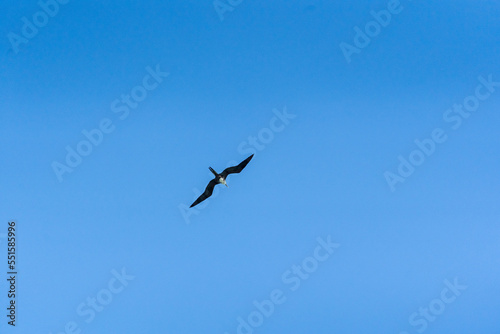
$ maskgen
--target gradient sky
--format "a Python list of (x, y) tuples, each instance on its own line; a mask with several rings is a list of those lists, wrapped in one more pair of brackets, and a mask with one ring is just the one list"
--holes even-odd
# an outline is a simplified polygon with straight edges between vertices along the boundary
[[(499, 162), (500, 94), (500, 4), (496, 1), (400, 1), (361, 1), (337, 3), (329, 1), (234, 1), (220, 17), (212, 1), (70, 1), (44, 17), (39, 2), (6, 0), (0, 15), (1, 36), (0, 129), (2, 135), (0, 244), (2, 264), (0, 329), (1, 333), (325, 333), (499, 333), (500, 286)], [(7, 221), (16, 220), (18, 232), (17, 329), (7, 325), (6, 242)], [(186, 210), (210, 179), (209, 165), (219, 171), (254, 152), (255, 156), (243, 173), (228, 177), (229, 188), (218, 186), (213, 197), (194, 209)], [(391, 20), (378, 30), (372, 13), (392, 8)], [(67, 150), (92, 150), (67, 166)], [(359, 46), (348, 62), (340, 46), (357, 42)], [(419, 153), (416, 140), (427, 144), (429, 154)], [(441, 131), (441, 142), (428, 143), (434, 131)], [(400, 178), (391, 188), (386, 179), (388, 172)], [(370, 41), (355, 35), (372, 27)], [(458, 109), (465, 100), (473, 111), (468, 114)], [(419, 163), (411, 173), (407, 170), (410, 157)], [(28, 31), (34, 15), (41, 27)], [(124, 102), (130, 94), (141, 97), (139, 102)], [(83, 132), (93, 133), (95, 145), (88, 142)], [(268, 308), (262, 316), (254, 302)], [(329, 238), (336, 248), (322, 248)], [(54, 165), (65, 168), (58, 178)]]

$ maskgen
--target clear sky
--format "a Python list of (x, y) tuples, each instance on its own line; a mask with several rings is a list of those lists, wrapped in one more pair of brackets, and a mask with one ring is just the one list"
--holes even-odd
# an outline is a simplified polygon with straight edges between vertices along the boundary
[[(499, 333), (500, 286), (499, 164), (500, 92), (500, 3), (496, 1), (301, 1), (140, 1), (4, 1), (0, 17), (1, 95), (0, 104), (1, 160), (0, 277), (0, 332), (5, 333), (229, 333), (395, 333)], [(16, 329), (7, 324), (7, 222), (16, 221)], [(253, 159), (241, 174), (228, 176), (228, 187), (217, 186), (213, 197), (192, 209), (187, 209), (211, 178), (208, 166), (220, 172), (227, 166), (241, 161), (254, 152)]]

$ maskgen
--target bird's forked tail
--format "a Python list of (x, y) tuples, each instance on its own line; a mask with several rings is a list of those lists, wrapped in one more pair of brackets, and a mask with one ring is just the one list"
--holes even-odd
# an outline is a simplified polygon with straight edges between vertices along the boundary
[(217, 178), (218, 175), (216, 171), (211, 167), (209, 167), (209, 169)]

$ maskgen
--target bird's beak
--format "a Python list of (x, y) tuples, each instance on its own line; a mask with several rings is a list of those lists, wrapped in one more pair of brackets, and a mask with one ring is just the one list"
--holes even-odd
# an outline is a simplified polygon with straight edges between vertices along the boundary
[(225, 183), (226, 187), (228, 187), (227, 183)]

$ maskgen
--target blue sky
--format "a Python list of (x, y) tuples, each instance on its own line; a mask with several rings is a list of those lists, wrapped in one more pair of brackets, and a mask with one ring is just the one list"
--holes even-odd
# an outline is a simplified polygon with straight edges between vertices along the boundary
[[(234, 1), (168, 1), (39, 2), (6, 0), (0, 18), (1, 35), (0, 128), (2, 135), (1, 219), (2, 277), (6, 276), (6, 222), (13, 220), (17, 223), (17, 314), (15, 330), (6, 321), (6, 279), (1, 285), (2, 333), (298, 333), (497, 333), (500, 286), (499, 170), (500, 84), (500, 4), (496, 1), (362, 1), (339, 3), (316, 0), (298, 2)], [(213, 197), (193, 209), (187, 209), (210, 179), (209, 165), (218, 171), (254, 153), (254, 157), (243, 173), (228, 177), (229, 189), (218, 185)], [(345, 45), (357, 51), (346, 56)]]

